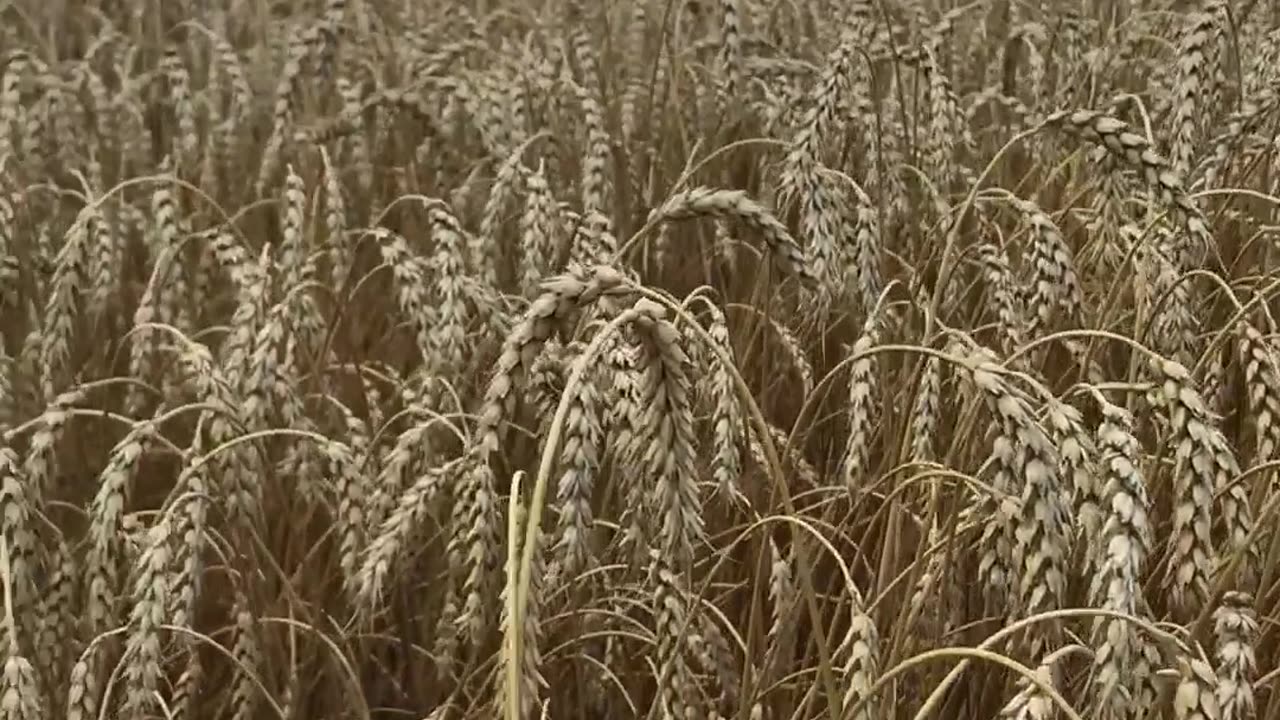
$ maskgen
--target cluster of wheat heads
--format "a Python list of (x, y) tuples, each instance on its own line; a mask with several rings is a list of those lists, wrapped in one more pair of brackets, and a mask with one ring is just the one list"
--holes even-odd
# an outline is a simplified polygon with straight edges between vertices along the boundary
[(1275, 125), (1280, 113), (1280, 15), (1270, 3), (1187, 0), (951, 3), (938, 0), (322, 1), (19, 2), (0, 10), (0, 718), (323, 720), (605, 718), (656, 720), (1279, 719), (1280, 359)]

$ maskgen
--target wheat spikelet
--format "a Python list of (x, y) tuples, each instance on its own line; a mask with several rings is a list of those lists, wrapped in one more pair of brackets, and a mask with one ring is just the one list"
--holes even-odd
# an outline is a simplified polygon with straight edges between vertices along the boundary
[(1223, 720), (1252, 718), (1255, 713), (1254, 687), (1256, 671), (1255, 647), (1259, 630), (1250, 595), (1234, 591), (1224, 594), (1221, 606), (1214, 612), (1216, 648), (1216, 673), (1218, 680), (1216, 698)]
[(842, 463), (843, 469), (842, 474), (845, 486), (851, 494), (856, 494), (861, 486), (868, 468), (870, 454), (873, 416), (871, 407), (872, 399), (876, 392), (875, 380), (877, 373), (876, 357), (869, 351), (877, 344), (879, 332), (875, 318), (870, 318), (864, 326), (862, 334), (851, 348), (851, 356), (857, 358), (851, 366), (849, 384), (850, 431)]
[(1057, 716), (1058, 707), (1042, 687), (1040, 683), (1052, 687), (1060, 683), (1055, 676), (1059, 674), (1056, 663), (1077, 647), (1067, 646), (1043, 658), (1033, 673), (1037, 682), (1032, 683), (1028, 677), (1019, 677), (1017, 684), (1020, 690), (1000, 711), (1000, 717), (1015, 720), (1046, 720)]
[[(586, 129), (587, 143), (584, 155), (582, 186), (582, 206), (585, 212), (599, 212), (609, 207), (609, 198), (611, 191), (607, 170), (611, 158), (610, 139), (604, 124), (603, 109), (593, 80), (584, 68), (584, 80), (579, 96), (582, 107), (583, 123)], [(575, 46), (580, 64), (594, 52), (585, 43), (576, 42)]]
[(804, 254), (783, 225), (767, 210), (740, 191), (696, 188), (671, 196), (651, 214), (651, 221), (656, 222), (695, 218), (700, 216), (733, 217), (760, 233), (778, 263), (786, 272), (796, 275), (803, 281), (816, 281), (816, 277), (805, 258)]
[(1185, 268), (1189, 250), (1184, 244), (1192, 241), (1200, 243), (1208, 242), (1209, 231), (1197, 205), (1187, 194), (1184, 178), (1169, 168), (1168, 162), (1151, 148), (1147, 139), (1129, 131), (1127, 123), (1094, 110), (1078, 110), (1073, 112), (1061, 111), (1051, 114), (1043, 121), (1046, 126), (1058, 127), (1105, 147), (1115, 158), (1142, 174), (1147, 183), (1170, 208), (1187, 237), (1177, 251), (1177, 265)]
[(15, 219), (15, 212), (12, 201), (0, 196), (0, 309), (14, 308), (18, 306), (19, 296), (20, 264), (16, 254)]
[[(711, 371), (712, 433), (714, 445), (714, 453), (712, 461), (712, 476), (725, 500), (735, 499), (742, 495), (738, 485), (742, 471), (743, 413), (730, 370), (717, 356), (710, 360)], [(733, 349), (726, 320), (720, 308), (711, 303), (706, 303), (710, 318), (708, 334), (721, 350), (733, 358)]]
[(1143, 268), (1143, 272), (1151, 273), (1150, 299), (1154, 300), (1168, 295), (1169, 299), (1153, 321), (1155, 338), (1161, 351), (1184, 365), (1194, 361), (1198, 353), (1195, 329), (1196, 322), (1191, 312), (1190, 290), (1187, 284), (1181, 281), (1174, 256), (1173, 235), (1167, 228), (1158, 228), (1160, 240), (1155, 248), (1143, 248), (1137, 254), (1144, 264), (1149, 264), (1151, 268)]
[[(533, 536), (532, 562), (528, 568), (529, 577), (520, 637), (520, 657), (514, 661), (518, 663), (519, 701), (519, 718), (531, 718), (548, 683), (543, 676), (543, 658), (539, 647), (542, 635), (540, 628), (543, 598), (544, 575), (547, 571), (544, 562), (545, 549), (541, 546), (542, 532), (535, 529)], [(507, 628), (513, 620), (507, 611), (511, 604), (507, 596), (507, 590), (517, 587), (515, 583), (508, 581), (501, 594), (503, 609), (502, 626), (506, 632), (512, 632)], [(495, 693), (495, 707), (503, 707), (510, 691), (506, 672), (500, 674), (498, 689)], [(523, 548), (516, 546), (508, 572), (518, 568), (518, 558), (522, 557)], [(522, 544), (524, 512), (520, 512), (517, 518), (519, 531), (516, 542)]]
[(42, 370), (42, 391), (46, 401), (52, 400), (59, 391), (65, 380), (63, 376), (71, 354), (75, 318), (79, 308), (77, 289), (86, 285), (86, 258), (90, 236), (89, 225), (93, 222), (94, 212), (82, 211), (68, 230), (55, 259), (55, 267), (42, 317), (43, 332), (39, 344), (39, 364)]
[(344, 443), (331, 440), (322, 444), (321, 453), (324, 457), (327, 473), (332, 479), (338, 498), (338, 503), (335, 511), (339, 537), (339, 562), (345, 587), (352, 595), (358, 579), (359, 555), (365, 548), (367, 529), (365, 517), (365, 508), (369, 499), (366, 495), (366, 485), (352, 449)]
[(767, 634), (768, 645), (762, 664), (762, 671), (765, 677), (775, 680), (786, 662), (792, 660), (795, 644), (792, 632), (796, 616), (797, 602), (791, 558), (780, 551), (776, 543), (769, 541), (770, 567), (768, 590), (770, 603), (770, 622)]
[(734, 695), (740, 685), (735, 666), (737, 659), (723, 632), (708, 613), (700, 613), (702, 623), (687, 636), (688, 651), (706, 676), (710, 676), (712, 687), (705, 690), (710, 706), (707, 716), (718, 716), (721, 711), (731, 712)]
[(523, 168), (522, 161), (523, 150), (528, 146), (521, 144), (498, 167), (496, 174), (483, 210), (480, 226), (470, 263), (473, 269), (483, 282), (488, 285), (496, 285), (497, 281), (495, 252), (499, 247), (499, 232), (507, 205), (517, 193)]
[(933, 175), (944, 189), (950, 186), (957, 174), (955, 158), (956, 141), (959, 133), (961, 119), (950, 81), (940, 65), (933, 49), (926, 44), (919, 56), (920, 67), (928, 82), (928, 96), (930, 107), (930, 128), (927, 136), (929, 165)]
[[(1107, 509), (1092, 565), (1094, 572), (1090, 592), (1092, 600), (1098, 606), (1134, 615), (1145, 608), (1140, 585), (1153, 540), (1150, 518), (1151, 508), (1140, 463), (1138, 442), (1134, 435), (1134, 419), (1128, 411), (1101, 399), (1102, 419), (1096, 432), (1104, 505)], [(1102, 716), (1118, 720), (1129, 717), (1141, 689), (1135, 683), (1134, 667), (1139, 661), (1145, 641), (1128, 623), (1118, 620), (1099, 620), (1095, 625), (1096, 705)]]
[(990, 244), (984, 244), (978, 248), (978, 253), (983, 266), (984, 278), (990, 288), (992, 308), (997, 316), (1000, 332), (1000, 348), (1004, 354), (1009, 354), (1022, 345), (1024, 339), (1022, 334), (1024, 325), (1021, 303), (1015, 292), (1016, 288), (1008, 259), (1003, 251)]
[(576, 226), (571, 243), (570, 252), (570, 264), (590, 265), (595, 264), (610, 264), (618, 249), (617, 242), (610, 228), (611, 224), (607, 217), (597, 211), (590, 211)]
[(231, 712), (234, 720), (248, 720), (253, 717), (254, 710), (260, 700), (258, 686), (247, 673), (258, 673), (262, 662), (261, 649), (255, 630), (255, 620), (247, 605), (247, 598), (238, 594), (232, 612), (234, 623), (235, 639), (232, 645), (231, 652), (237, 666), (235, 678), (231, 691)]
[(375, 231), (375, 237), (379, 242), (379, 249), (384, 262), (391, 267), (395, 286), (397, 304), (402, 313), (414, 323), (418, 347), (424, 358), (431, 356), (431, 340), (429, 332), (436, 311), (426, 303), (429, 294), (424, 261), (410, 252), (407, 241), (401, 236), (385, 229), (380, 228)]
[(296, 173), (292, 164), (287, 164), (285, 168), (285, 179), (283, 191), (281, 241), (278, 250), (278, 261), (277, 270), (282, 292), (290, 292), (307, 278), (304, 273), (308, 253), (303, 235), (306, 210), (306, 198), (304, 182), (300, 176)]
[(781, 347), (799, 378), (803, 395), (808, 396), (813, 390), (815, 385), (814, 370), (801, 341), (792, 329), (780, 321), (770, 318), (770, 326), (780, 342)]
[(0, 434), (6, 433), (15, 419), (18, 405), (17, 389), (14, 384), (16, 360), (0, 349)]
[(67, 704), (67, 714), (68, 720), (91, 720), (97, 717), (97, 681), (96, 672), (91, 665), (93, 658), (78, 660), (72, 668), (70, 675)]
[[(436, 250), (429, 263), (436, 279), (435, 295), (436, 305), (435, 323), (428, 333), (429, 354), (437, 374), (444, 376), (460, 371), (467, 350), (466, 327), (469, 313), (460, 281), (463, 275), (463, 232), (456, 218), (442, 209), (433, 208), (429, 213)], [(481, 261), (485, 263), (477, 269), (482, 278), (491, 264), (473, 256), (473, 262)]]
[(536, 409), (539, 419), (539, 430), (544, 431), (549, 427), (566, 384), (568, 367), (573, 358), (573, 351), (555, 338), (547, 342), (530, 369), (525, 395), (527, 401)]
[(279, 168), (287, 139), (289, 128), (295, 121), (296, 107), (296, 95), (305, 57), (307, 53), (303, 27), (295, 27), (287, 39), (287, 52), (284, 66), (279, 74), (275, 92), (274, 105), (270, 135), (263, 151), (254, 190), (255, 195), (262, 196), (273, 181)]
[(66, 676), (70, 652), (76, 645), (68, 639), (74, 635), (76, 602), (79, 597), (78, 568), (75, 559), (66, 543), (59, 538), (48, 562), (50, 567), (44, 587), (45, 592), (38, 600), (36, 611), (36, 628), (33, 639), (33, 654), (38, 676), (44, 679), (46, 698), (52, 698), (70, 683)]
[(175, 45), (171, 45), (166, 48), (161, 64), (168, 86), (168, 90), (173, 107), (176, 126), (174, 136), (174, 155), (178, 169), (189, 168), (194, 160), (199, 140), (196, 128), (195, 110), (192, 102), (189, 73)]
[(406, 429), (397, 435), (391, 449), (381, 454), (381, 466), (372, 490), (373, 495), (368, 504), (367, 511), (370, 532), (375, 534), (395, 506), (409, 478), (417, 475), (426, 469), (426, 465), (435, 453), (430, 433), (431, 425), (426, 420), (429, 414), (419, 398), (407, 401), (410, 424)]
[(845, 689), (842, 706), (850, 710), (855, 704), (862, 703), (862, 709), (852, 717), (861, 720), (869, 720), (876, 717), (879, 706), (871, 692), (879, 672), (879, 633), (872, 619), (865, 610), (862, 598), (854, 596), (852, 600), (851, 625), (842, 644), (848, 650), (841, 670)]
[(1096, 464), (1098, 455), (1094, 440), (1086, 430), (1082, 414), (1074, 406), (1052, 399), (1046, 403), (1046, 418), (1054, 444), (1057, 446), (1060, 460), (1059, 475), (1065, 481), (1063, 491), (1069, 493), (1079, 534), (1091, 556), (1097, 556), (1095, 551), (1103, 521), (1103, 481), (1099, 476)]
[(1066, 319), (1078, 321), (1083, 304), (1083, 293), (1075, 267), (1073, 255), (1058, 227), (1046, 213), (1033, 203), (1019, 200), (1016, 205), (1026, 218), (1033, 232), (1033, 280), (1034, 290), (1030, 303), (1030, 328), (1027, 335), (1034, 337), (1038, 335), (1041, 329), (1051, 329), (1053, 313), (1060, 309)]
[(547, 183), (545, 160), (540, 160), (536, 169), (526, 179), (526, 196), (524, 210), (520, 221), (521, 243), (522, 288), (527, 295), (535, 293), (541, 278), (549, 271), (556, 245), (556, 225), (552, 220), (554, 200)]
[[(89, 241), (95, 250), (88, 260), (90, 264), (87, 273), (93, 283), (92, 302), (89, 307), (92, 318), (99, 320), (112, 311), (114, 297), (120, 290), (120, 272), (125, 249), (110, 213), (95, 212), (89, 225)], [(90, 162), (89, 171), (91, 187), (102, 188), (101, 163)]]
[(588, 541), (593, 519), (592, 502), (595, 478), (599, 467), (599, 454), (602, 443), (602, 434), (599, 401), (594, 383), (587, 381), (579, 384), (570, 397), (569, 412), (565, 420), (563, 443), (560, 450), (563, 470), (557, 485), (556, 499), (559, 510), (558, 529), (559, 538), (554, 547), (556, 558), (551, 571), (553, 577), (569, 581), (588, 565), (592, 551)]
[(23, 50), (13, 50), (6, 55), (3, 77), (0, 81), (0, 157), (11, 157), (15, 150), (16, 133), (23, 124), (24, 109), (21, 104), (21, 82), (26, 75), (31, 62), (29, 54)]
[[(1065, 596), (1066, 566), (1069, 544), (1067, 533), (1070, 523), (1070, 511), (1059, 483), (1059, 459), (1056, 449), (1046, 433), (1032, 417), (1026, 402), (1011, 390), (996, 372), (993, 364), (980, 354), (972, 358), (970, 371), (973, 384), (982, 392), (990, 411), (1001, 425), (995, 453), (1008, 482), (1016, 477), (1023, 481), (1020, 489), (1011, 488), (1020, 495), (1019, 516), (1015, 519), (1010, 557), (1019, 608), (1022, 613), (1032, 614), (1051, 608), (1061, 607)], [(1050, 626), (1036, 637), (1031, 652), (1038, 656), (1045, 643), (1052, 645), (1054, 628)]]
[(42, 717), (42, 700), (39, 694), (34, 668), (26, 658), (11, 651), (5, 661), (3, 669), (3, 675), (0, 681), (0, 716), (8, 720), (36, 720)]
[(940, 414), (941, 396), (941, 363), (938, 358), (931, 356), (924, 360), (917, 386), (911, 430), (911, 460), (918, 462), (929, 462), (935, 460), (935, 446)]
[(325, 182), (324, 186), (325, 204), (324, 209), (325, 227), (329, 252), (329, 267), (334, 288), (341, 292), (346, 287), (348, 274), (353, 260), (353, 249), (347, 234), (347, 207), (341, 177), (331, 161), (329, 153), (323, 147), (319, 150), (321, 157)]
[(1175, 485), (1177, 495), (1173, 539), (1177, 543), (1171, 545), (1169, 586), (1175, 608), (1182, 613), (1197, 613), (1209, 597), (1210, 576), (1218, 559), (1213, 533), (1213, 508), (1215, 491), (1223, 491), (1220, 535), (1226, 535), (1230, 550), (1245, 554), (1242, 570), (1236, 576), (1240, 586), (1247, 589), (1256, 582), (1258, 562), (1256, 548), (1247, 542), (1252, 526), (1252, 516), (1246, 492), (1230, 481), (1240, 473), (1233, 453), (1210, 416), (1200, 396), (1191, 386), (1187, 369), (1172, 361), (1152, 361), (1161, 383), (1161, 392), (1173, 433), (1172, 442), (1176, 464)]
[(852, 225), (845, 223), (845, 245), (853, 247), (851, 253), (846, 250), (847, 256), (845, 276), (856, 290), (864, 312), (872, 314), (884, 289), (883, 273), (881, 267), (880, 226), (878, 214), (869, 197), (860, 196), (854, 211), (855, 219)]
[(88, 594), (86, 605), (89, 627), (95, 633), (113, 626), (119, 590), (120, 531), (122, 527), (133, 474), (139, 461), (154, 439), (156, 430), (153, 423), (145, 421), (135, 424), (113, 449), (111, 457), (99, 478), (99, 487), (91, 505), (89, 538), (91, 543), (86, 565), (86, 590)]
[[(60, 471), (58, 460), (58, 446), (65, 436), (74, 408), (86, 400), (86, 393), (78, 387), (59, 394), (44, 410), (39, 416), (22, 462), (23, 481), (22, 494), (32, 510), (41, 511), (47, 498), (58, 489), (57, 476)], [(11, 558), (20, 558), (34, 547), (14, 539), (15, 544), (10, 550)], [(16, 592), (19, 598), (23, 598), (25, 589), (19, 582)]]
[(1255, 446), (1253, 461), (1255, 465), (1271, 461), (1280, 447), (1280, 364), (1271, 348), (1253, 324), (1242, 323), (1239, 347), (1244, 373), (1250, 413), (1249, 420), (1253, 426)]
[(154, 707), (162, 672), (160, 626), (164, 620), (165, 610), (171, 601), (168, 568), (170, 561), (170, 536), (172, 529), (167, 517), (148, 530), (147, 544), (139, 561), (140, 565), (133, 593), (133, 607), (128, 625), (129, 633), (126, 648), (128, 660), (124, 674), (127, 689), (122, 711), (131, 714), (144, 714)]
[[(204, 561), (202, 555), (206, 542), (209, 507), (207, 471), (208, 467), (207, 459), (196, 455), (179, 475), (176, 485), (183, 492), (175, 509), (177, 517), (173, 535), (178, 541), (174, 543), (172, 566), (177, 571), (169, 570), (172, 577), (171, 597), (173, 605), (171, 609), (172, 624), (182, 627), (193, 625), (197, 613)], [(197, 443), (193, 443), (192, 451), (198, 451), (200, 436), (197, 434)]]
[[(636, 346), (628, 333), (629, 328), (624, 328), (612, 338), (604, 359), (610, 380), (605, 389), (606, 397), (604, 423), (606, 434), (605, 450), (602, 465), (608, 464), (614, 466), (630, 462), (637, 450), (637, 445), (644, 432), (642, 421), (642, 384), (640, 348)], [(623, 480), (626, 505), (618, 521), (625, 528), (620, 545), (632, 549), (636, 562), (644, 562), (652, 533), (645, 485), (632, 476)]]
[(201, 698), (199, 693), (200, 685), (205, 676), (204, 667), (200, 658), (198, 647), (193, 643), (188, 649), (188, 662), (174, 685), (170, 704), (173, 709), (175, 717), (181, 720), (186, 720), (196, 716)]
[(356, 171), (358, 188), (363, 191), (368, 191), (374, 182), (374, 170), (362, 112), (363, 100), (361, 87), (346, 77), (340, 77), (335, 81), (342, 101), (342, 114), (352, 122), (353, 131), (344, 138), (344, 147), (346, 155)]
[(1216, 19), (1211, 13), (1198, 13), (1192, 16), (1190, 26), (1182, 37), (1178, 48), (1177, 77), (1173, 91), (1175, 104), (1173, 120), (1174, 130), (1170, 152), (1173, 172), (1183, 177), (1187, 177), (1193, 165), (1195, 148), (1198, 139), (1197, 106), (1210, 97), (1205, 97), (1206, 76), (1217, 73), (1216, 62), (1210, 63), (1210, 56), (1216, 61), (1216, 52), (1208, 51), (1211, 38), (1216, 49), (1217, 41), (1213, 36)]
[(704, 539), (701, 498), (696, 483), (695, 444), (688, 369), (689, 359), (682, 346), (680, 331), (665, 318), (661, 307), (647, 300), (642, 300), (631, 310), (642, 350), (640, 361), (640, 434), (634, 440), (632, 461), (654, 484), (652, 507), (656, 515), (654, 524), (658, 531), (661, 552), (678, 568), (689, 568), (693, 562), (694, 550)]
[(653, 603), (655, 628), (658, 644), (658, 661), (662, 680), (659, 690), (661, 708), (665, 717), (677, 718), (701, 715), (691, 692), (695, 685), (692, 672), (683, 651), (681, 636), (689, 610), (677, 573), (672, 565), (673, 557), (655, 549), (649, 553), (651, 581), (656, 587)]
[(1175, 717), (1179, 720), (1215, 720), (1221, 716), (1217, 700), (1218, 680), (1213, 668), (1209, 663), (1197, 657), (1180, 656), (1177, 660), (1180, 677), (1174, 696), (1173, 707)]
[(856, 35), (852, 30), (844, 30), (837, 46), (826, 59), (822, 77), (812, 91), (810, 108), (788, 148), (778, 192), (780, 206), (786, 207), (798, 194), (801, 205), (802, 227), (810, 251), (808, 268), (821, 286), (826, 287), (833, 276), (837, 247), (837, 226), (841, 203), (840, 199), (825, 182), (819, 170), (821, 163), (820, 149), (835, 123), (839, 102), (850, 86), (854, 70)]
[(417, 535), (428, 511), (442, 490), (443, 484), (458, 468), (457, 462), (425, 470), (397, 500), (394, 508), (373, 534), (357, 575), (355, 596), (359, 607), (371, 610), (383, 595), (389, 576), (395, 569), (395, 565), (408, 542)]
[(742, 70), (743, 56), (741, 30), (741, 13), (739, 0), (721, 0), (720, 4), (722, 21), (721, 26), (721, 49), (724, 78), (723, 92), (726, 99), (734, 99), (742, 85)]

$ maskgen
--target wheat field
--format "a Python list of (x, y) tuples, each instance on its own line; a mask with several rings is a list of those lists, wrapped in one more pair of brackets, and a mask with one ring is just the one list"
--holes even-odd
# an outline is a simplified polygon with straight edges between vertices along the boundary
[(596, 720), (1280, 720), (1280, 208), (1280, 6), (1245, 0), (18, 0), (0, 9), (0, 720)]

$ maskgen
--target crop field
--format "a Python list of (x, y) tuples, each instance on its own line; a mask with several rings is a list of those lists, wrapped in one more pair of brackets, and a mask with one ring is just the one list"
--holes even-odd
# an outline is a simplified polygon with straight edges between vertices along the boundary
[(0, 4), (0, 720), (1280, 720), (1280, 14), (1275, 2), (1219, 0), (14, 0)]

